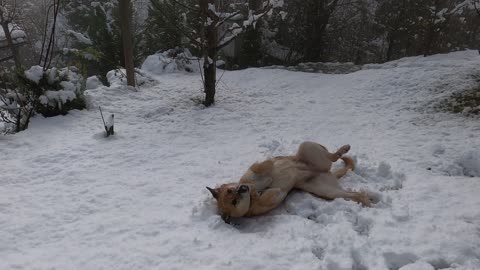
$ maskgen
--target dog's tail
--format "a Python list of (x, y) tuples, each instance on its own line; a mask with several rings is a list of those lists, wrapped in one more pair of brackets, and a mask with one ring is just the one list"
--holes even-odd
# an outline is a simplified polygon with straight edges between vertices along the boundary
[(349, 157), (344, 156), (340, 158), (344, 161), (345, 165), (345, 167), (338, 170), (333, 173), (337, 178), (338, 179), (339, 179), (345, 175), (348, 171), (348, 170), (352, 170), (352, 172), (355, 168), (354, 160)]

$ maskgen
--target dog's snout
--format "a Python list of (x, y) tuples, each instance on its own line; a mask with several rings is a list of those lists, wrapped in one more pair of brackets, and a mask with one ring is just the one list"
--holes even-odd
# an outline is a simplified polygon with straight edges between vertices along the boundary
[(246, 185), (240, 185), (238, 188), (237, 192), (241, 194), (242, 193), (248, 192), (249, 191), (249, 187)]

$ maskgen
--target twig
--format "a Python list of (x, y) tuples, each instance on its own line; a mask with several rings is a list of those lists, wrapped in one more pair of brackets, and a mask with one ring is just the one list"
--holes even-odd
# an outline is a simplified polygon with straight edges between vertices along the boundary
[(217, 28), (222, 25), (226, 22), (228, 21), (239, 14), (240, 14), (240, 11), (237, 11), (231, 14), (231, 15), (224, 18), (216, 23), (215, 27), (217, 27)]
[(49, 5), (49, 6), (46, 13), (45, 20), (44, 32), (42, 38), (42, 46), (40, 55), (39, 64), (40, 65), (42, 64), (44, 49), (45, 51), (45, 47), (48, 30), (48, 19), (52, 6), (53, 8), (53, 3), (52, 5)]
[(220, 82), (222, 78), (225, 73), (226, 70), (224, 69), (221, 75), (217, 81), (215, 85), (216, 88), (219, 82)]
[(203, 86), (204, 84), (205, 86), (205, 82), (204, 77), (202, 72), (202, 68), (200, 62), (200, 58), (196, 59), (198, 60), (198, 66), (199, 64), (200, 73)]
[(99, 111), (100, 109), (101, 116), (104, 126), (105, 129), (108, 135), (108, 129), (107, 129), (103, 114), (100, 105), (99, 107)]

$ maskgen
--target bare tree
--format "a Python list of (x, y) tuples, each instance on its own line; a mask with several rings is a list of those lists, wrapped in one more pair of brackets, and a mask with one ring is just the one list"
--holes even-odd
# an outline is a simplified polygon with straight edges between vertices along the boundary
[(17, 2), (16, 0), (9, 0), (11, 1), (4, 0), (0, 0), (0, 24), (2, 28), (6, 38), (8, 46), (11, 50), (13, 61), (14, 59), (16, 69), (19, 70), (21, 69), (21, 62), (19, 54), (18, 49), (12, 38), (11, 32), (15, 28), (13, 23), (16, 18), (18, 13)]
[(214, 104), (215, 100), (216, 86), (216, 63), (218, 51), (234, 41), (239, 35), (244, 33), (249, 26), (253, 26), (263, 17), (269, 13), (273, 8), (281, 6), (284, 1), (272, 0), (263, 2), (262, 8), (255, 10), (249, 9), (247, 19), (240, 25), (234, 23), (219, 36), (219, 29), (232, 19), (240, 14), (239, 10), (230, 13), (224, 12), (217, 12), (214, 0), (199, 0), (200, 13), (203, 21), (202, 50), (202, 56), (204, 60), (204, 64), (203, 68), (204, 74), (204, 84), (205, 98), (204, 105), (208, 107)]
[(130, 0), (119, 0), (119, 7), (120, 13), (122, 34), (123, 46), (125, 61), (125, 65), (127, 77), (127, 85), (135, 87), (135, 75), (133, 55), (133, 48), (131, 30), (131, 14), (130, 10), (131, 8), (131, 4)]
[[(192, 4), (188, 4), (181, 0), (164, 0), (174, 3), (189, 12), (198, 16), (200, 22), (198, 31), (190, 26), (179, 24), (175, 16), (168, 14), (168, 10), (164, 11), (160, 11), (166, 24), (180, 32), (190, 43), (195, 45), (199, 50), (204, 63), (202, 77), (205, 96), (204, 105), (208, 107), (214, 104), (216, 91), (216, 62), (218, 52), (236, 39), (240, 35), (244, 33), (249, 26), (255, 26), (257, 22), (274, 8), (281, 6), (284, 0), (266, 0), (262, 1), (258, 0), (262, 4), (249, 6), (248, 13), (242, 15), (240, 9), (235, 8), (232, 1), (198, 0), (191, 0)], [(240, 19), (242, 18), (246, 19), (240, 25), (231, 21)], [(198, 6), (192, 3), (198, 1)], [(252, 9), (256, 6), (261, 6), (257, 9)]]

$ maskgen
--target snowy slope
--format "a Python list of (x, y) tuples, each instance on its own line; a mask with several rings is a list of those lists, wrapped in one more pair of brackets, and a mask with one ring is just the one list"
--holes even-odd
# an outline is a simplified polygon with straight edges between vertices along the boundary
[[(360, 71), (345, 75), (328, 75), (267, 69), (251, 69), (225, 73), (219, 85), (217, 104), (208, 110), (197, 104), (196, 97), (201, 97), (201, 81), (197, 74), (167, 74), (157, 77), (159, 84), (133, 92), (119, 86), (87, 90), (92, 109), (48, 119), (34, 118), (28, 131), (0, 138), (0, 153), (2, 157), (0, 186), (0, 269), (352, 269), (356, 270), (377, 269), (480, 269), (480, 174), (480, 120), (443, 113), (434, 113), (435, 104), (444, 96), (476, 83), (471, 75), (480, 71), (480, 58), (477, 52), (469, 51), (425, 58), (415, 57), (379, 65), (371, 65)], [(300, 192), (291, 193), (284, 205), (267, 216), (238, 220), (236, 227), (223, 223), (215, 211), (214, 203), (205, 187), (236, 180), (252, 162), (272, 156), (292, 153), (303, 139), (320, 142), (332, 150), (346, 143), (353, 145), (350, 153), (358, 161), (358, 169), (341, 181), (345, 187), (368, 190), (378, 196), (380, 202), (372, 208), (362, 208), (354, 203), (341, 200), (328, 202)], [(98, 104), (106, 114), (115, 113), (115, 135), (104, 139)]]

